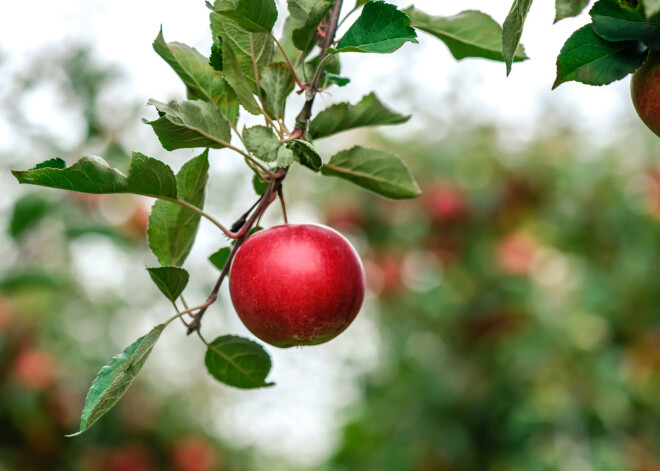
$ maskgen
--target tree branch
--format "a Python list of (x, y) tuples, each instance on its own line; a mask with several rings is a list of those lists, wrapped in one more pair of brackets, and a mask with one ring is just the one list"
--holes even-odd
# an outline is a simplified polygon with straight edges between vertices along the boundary
[(331, 13), (331, 17), (319, 57), (320, 68), (315, 79), (313, 84), (305, 90), (306, 101), (296, 119), (295, 131), (301, 132), (302, 136), (306, 137), (308, 125), (311, 119), (313, 102), (318, 91), (324, 68), (323, 61), (327, 55), (327, 49), (333, 44), (338, 25), (339, 17), (343, 0), (336, 0)]
[[(240, 227), (239, 231), (232, 235), (236, 238), (234, 245), (213, 289), (202, 308), (195, 313), (192, 320), (189, 324), (188, 334), (200, 330), (202, 317), (210, 305), (214, 303), (221, 285), (228, 274), (235, 254), (246, 239), (255, 224), (274, 200), (281, 194), (283, 182), (289, 170), (278, 168), (269, 186), (258, 202), (257, 206), (247, 221), (243, 225), (240, 218), (232, 227)], [(331, 17), (327, 32), (322, 45), (322, 49), (319, 56), (319, 70), (313, 84), (305, 90), (306, 101), (296, 119), (296, 126), (292, 134), (296, 134), (306, 139), (307, 130), (311, 117), (312, 107), (323, 73), (324, 66), (323, 61), (327, 55), (326, 51), (334, 41), (343, 0), (336, 0), (331, 13)]]
[(278, 178), (272, 181), (266, 191), (260, 198), (256, 208), (250, 217), (237, 233), (237, 237), (226, 262), (211, 293), (202, 307), (193, 317), (192, 321), (189, 323), (188, 334), (199, 330), (201, 326), (201, 319), (208, 308), (212, 304), (216, 301), (218, 292), (224, 279), (228, 273), (233, 259), (236, 253), (242, 244), (247, 238), (255, 223), (261, 216), (274, 200), (280, 190), (287, 171), (285, 168)]

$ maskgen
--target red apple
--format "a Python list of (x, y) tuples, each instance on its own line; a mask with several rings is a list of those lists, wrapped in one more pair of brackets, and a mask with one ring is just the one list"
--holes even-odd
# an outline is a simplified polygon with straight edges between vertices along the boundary
[(457, 187), (451, 184), (446, 183), (437, 184), (425, 192), (427, 212), (432, 221), (440, 223), (454, 223), (465, 219), (468, 215), (469, 211), (467, 199), (463, 192)]
[(631, 95), (633, 104), (639, 116), (646, 126), (657, 135), (660, 136), (660, 51), (656, 51), (650, 50), (647, 58), (644, 64), (638, 71), (633, 74), (631, 81)]
[(182, 440), (174, 446), (172, 453), (172, 463), (177, 471), (218, 471), (222, 468), (220, 456), (216, 449), (214, 444), (202, 438), (188, 437)]
[(154, 468), (154, 456), (151, 450), (145, 446), (140, 444), (130, 444), (114, 450), (110, 452), (106, 463), (108, 471), (152, 471)]
[(138, 239), (139, 240), (144, 238), (146, 233), (149, 217), (150, 216), (151, 208), (139, 203), (134, 206), (134, 208), (130, 216), (119, 228), (128, 236), (134, 239)]
[(10, 310), (9, 303), (0, 296), (0, 332), (4, 332), (8, 330), (14, 321), (14, 313)]
[(13, 367), (13, 371), (15, 378), (20, 385), (28, 389), (40, 390), (45, 389), (52, 385), (53, 381), (53, 371), (55, 362), (52, 356), (46, 352), (35, 350), (28, 350), (20, 354), (16, 360)]
[(534, 258), (540, 247), (538, 241), (531, 235), (523, 231), (519, 231), (508, 235), (498, 242), (496, 248), (497, 263), (502, 271), (510, 275), (525, 275), (528, 273)]
[(301, 345), (315, 345), (329, 341), (346, 329), (359, 312), (365, 293), (365, 274), (360, 258), (350, 242), (338, 232), (326, 226), (310, 224), (285, 224), (258, 232), (244, 242), (237, 252), (230, 269), (229, 288), (233, 304), (244, 325), (260, 339), (272, 345), (283, 348)]
[(358, 201), (343, 201), (338, 204), (336, 203), (326, 209), (324, 218), (327, 225), (334, 227), (343, 232), (349, 232), (353, 233), (359, 231), (365, 224), (363, 215)]
[(387, 297), (397, 295), (403, 287), (400, 275), (402, 259), (400, 255), (391, 253), (375, 253), (365, 266), (367, 285), (372, 293), (383, 297)]

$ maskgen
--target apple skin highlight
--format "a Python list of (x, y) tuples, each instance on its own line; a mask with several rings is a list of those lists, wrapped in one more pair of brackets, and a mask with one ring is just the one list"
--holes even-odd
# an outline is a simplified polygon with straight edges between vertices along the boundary
[(347, 328), (358, 314), (365, 296), (365, 276), (362, 263), (356, 251), (344, 236), (327, 226), (312, 224), (285, 224), (257, 232), (245, 241), (238, 250), (232, 263), (229, 278), (229, 288), (232, 301), (237, 313), (244, 324), (255, 336), (272, 345), (283, 348), (304, 345), (317, 345), (333, 339)]

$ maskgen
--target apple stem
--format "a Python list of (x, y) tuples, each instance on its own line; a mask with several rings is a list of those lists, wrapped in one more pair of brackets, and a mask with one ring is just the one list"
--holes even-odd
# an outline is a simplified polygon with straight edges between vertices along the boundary
[(200, 331), (201, 330), (197, 330), (196, 332), (200, 339), (207, 347), (210, 346), (208, 342), (202, 335)]

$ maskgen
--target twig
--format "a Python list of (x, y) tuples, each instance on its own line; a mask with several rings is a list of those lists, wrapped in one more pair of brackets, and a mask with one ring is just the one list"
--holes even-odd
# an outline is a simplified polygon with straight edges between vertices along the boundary
[[(320, 82), (323, 70), (320, 68), (314, 81), (309, 88), (305, 90), (306, 101), (296, 119), (296, 123), (295, 130), (301, 131), (303, 136), (306, 136), (307, 130), (311, 117), (313, 104)], [(338, 21), (343, 1), (341, 0), (336, 0), (331, 14), (331, 18), (319, 57), (319, 64), (323, 64), (323, 60), (327, 55), (327, 49), (332, 45), (337, 29)]]
[(277, 193), (280, 200), (283, 214), (283, 217), (285, 224), (288, 224), (288, 219), (287, 215), (286, 206), (283, 193), (282, 187), (281, 185), (278, 189), (278, 193)]
[(201, 319), (208, 308), (212, 304), (216, 301), (218, 292), (223, 281), (227, 275), (234, 257), (239, 248), (249, 235), (250, 230), (272, 202), (276, 196), (278, 190), (281, 186), (282, 182), (286, 175), (287, 170), (283, 169), (276, 180), (272, 181), (265, 193), (261, 197), (255, 210), (240, 230), (236, 233), (237, 237), (233, 247), (213, 289), (203, 306), (194, 316), (189, 325), (188, 334), (200, 329), (201, 325)]
[(260, 82), (259, 78), (258, 67), (256, 61), (254, 49), (253, 35), (250, 31), (249, 35), (250, 41), (250, 49), (253, 68), (257, 93), (259, 99), (263, 104), (263, 98), (261, 92)]
[[(292, 73), (294, 79), (296, 83), (301, 89), (305, 89), (306, 87), (300, 80), (296, 73), (295, 68), (292, 64), (290, 60), (282, 46), (275, 36), (270, 31), (269, 33), (270, 37), (272, 38), (282, 54)], [(297, 66), (297, 60), (296, 63)]]
[(226, 228), (218, 221), (210, 215), (194, 205), (183, 200), (161, 196), (157, 198), (170, 202), (177, 204), (191, 210), (196, 213), (204, 217), (218, 227), (226, 236), (231, 238), (235, 238), (234, 234)]

